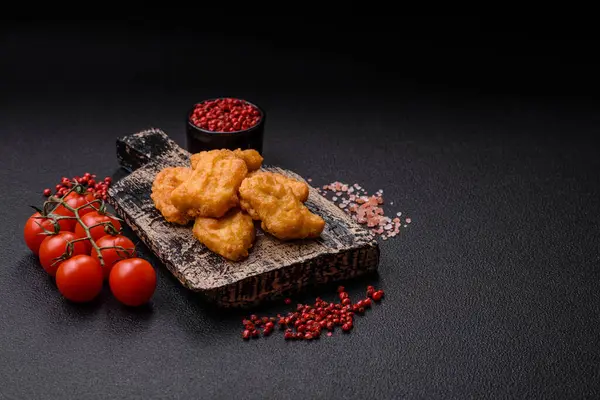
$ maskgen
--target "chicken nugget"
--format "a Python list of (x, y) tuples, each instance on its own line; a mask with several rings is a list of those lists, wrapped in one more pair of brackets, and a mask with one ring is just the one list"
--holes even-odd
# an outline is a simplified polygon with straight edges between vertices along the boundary
[(237, 148), (234, 152), (235, 156), (244, 160), (245, 161), (249, 171), (254, 171), (258, 170), (262, 166), (263, 158), (257, 150), (251, 149), (243, 150)]
[(199, 164), (203, 159), (206, 163), (206, 160), (221, 157), (228, 157), (235, 156), (231, 150), (225, 149), (216, 150), (204, 151), (190, 155), (190, 162), (192, 169), (196, 170)]
[(245, 150), (237, 149), (233, 151), (226, 149), (219, 150), (211, 150), (206, 152), (202, 152), (194, 154), (190, 157), (190, 161), (192, 169), (196, 169), (201, 158), (205, 157), (206, 155), (215, 156), (227, 156), (232, 155), (243, 160), (246, 164), (248, 171), (254, 171), (260, 169), (263, 159), (259, 152), (253, 149), (249, 149)]
[(251, 176), (243, 181), (239, 189), (241, 201), (241, 207), (244, 209), (248, 208), (252, 214), (260, 219), (263, 230), (282, 240), (313, 238), (320, 236), (326, 223), (321, 217), (310, 212), (306, 206), (295, 196), (291, 188), (285, 184), (273, 174), (258, 173)]
[(199, 152), (196, 158), (196, 167), (189, 178), (175, 189), (171, 195), (171, 200), (174, 206), (191, 217), (205, 217), (218, 218), (222, 216), (229, 210), (239, 204), (237, 192), (242, 181), (247, 175), (248, 170), (244, 161), (234, 156), (232, 152), (219, 151)]
[(156, 207), (168, 222), (184, 225), (190, 222), (190, 218), (175, 207), (171, 201), (171, 195), (174, 189), (176, 188), (191, 176), (192, 170), (188, 168), (180, 167), (170, 167), (162, 170), (157, 174), (153, 182), (151, 197)]
[[(284, 185), (289, 187), (292, 191), (294, 195), (299, 201), (304, 202), (308, 199), (309, 192), (308, 185), (305, 183), (297, 180), (278, 173), (258, 171), (247, 174), (247, 179), (258, 174), (263, 174), (268, 175), (272, 177), (278, 182)], [(260, 219), (258, 215), (248, 202), (241, 198), (240, 203), (242, 207), (253, 219), (258, 220)]]
[(238, 208), (229, 211), (226, 215), (219, 219), (202, 217), (196, 218), (193, 228), (193, 235), (210, 250), (232, 261), (238, 261), (249, 256), (248, 250), (253, 246), (255, 238), (255, 228), (252, 218)]
[(264, 174), (272, 176), (276, 180), (280, 183), (291, 188), (293, 193), (298, 200), (304, 203), (308, 199), (309, 193), (309, 189), (306, 183), (284, 175), (279, 173), (270, 172), (264, 171), (256, 171), (248, 174), (246, 178), (259, 174)]

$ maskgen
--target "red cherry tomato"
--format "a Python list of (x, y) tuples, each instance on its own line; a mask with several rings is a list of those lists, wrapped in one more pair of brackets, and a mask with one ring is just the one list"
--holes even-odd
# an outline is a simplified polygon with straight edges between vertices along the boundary
[(117, 262), (113, 267), (109, 277), (109, 285), (114, 296), (122, 303), (129, 306), (138, 306), (147, 303), (154, 293), (156, 286), (156, 274), (153, 268), (148, 261), (140, 258), (132, 258)]
[[(67, 205), (73, 208), (83, 207), (77, 211), (80, 217), (88, 213), (95, 211), (94, 206), (98, 209), (99, 205), (97, 202), (92, 205), (86, 206), (85, 205), (95, 200), (93, 194), (86, 192), (83, 194), (79, 194), (75, 192), (71, 192), (71, 193), (62, 199), (67, 203)], [(51, 212), (54, 214), (66, 216), (74, 216), (74, 212), (67, 209), (61, 204), (54, 210)], [(68, 221), (68, 230), (72, 231), (75, 227), (77, 221), (73, 219)]]
[[(54, 223), (52, 219), (48, 217), (41, 217), (40, 213), (36, 212), (28, 219), (24, 227), (24, 239), (27, 246), (34, 254), (39, 255), (39, 248), (44, 239), (48, 236), (44, 230), (54, 232), (55, 230)], [(68, 220), (59, 220), (58, 223), (60, 231), (68, 231)]]
[[(97, 246), (101, 248), (106, 248), (101, 250), (102, 257), (104, 262), (104, 266), (103, 269), (105, 278), (107, 280), (115, 263), (124, 259), (135, 257), (135, 245), (130, 239), (122, 235), (106, 235), (96, 241)], [(98, 253), (94, 248), (91, 252), (92, 257), (99, 262)], [(121, 247), (124, 249), (117, 249), (113, 247)]]
[(74, 302), (87, 302), (93, 300), (101, 292), (103, 283), (103, 272), (100, 264), (90, 256), (86, 255), (77, 255), (61, 263), (56, 273), (56, 282), (58, 289), (63, 296), (67, 299)]
[(73, 232), (59, 232), (57, 235), (49, 236), (41, 243), (39, 250), (39, 256), (40, 262), (45, 271), (51, 276), (55, 276), (58, 268), (61, 262), (76, 255), (86, 254), (87, 249), (83, 241), (76, 242), (72, 243), (72, 248), (71, 255), (67, 257), (67, 250), (69, 242), (73, 241), (77, 238)]
[[(86, 236), (86, 232), (81, 224), (83, 223), (87, 227), (94, 227), (89, 230), (94, 241), (96, 241), (107, 234), (106, 230), (108, 226), (108, 224), (93, 226), (102, 223), (111, 223), (117, 232), (121, 230), (121, 225), (119, 221), (105, 214), (101, 214), (98, 212), (94, 211), (86, 214), (81, 218), (81, 222), (77, 224), (74, 231), (76, 236), (81, 238)], [(91, 244), (86, 240), (86, 244), (89, 252), (91, 249)]]

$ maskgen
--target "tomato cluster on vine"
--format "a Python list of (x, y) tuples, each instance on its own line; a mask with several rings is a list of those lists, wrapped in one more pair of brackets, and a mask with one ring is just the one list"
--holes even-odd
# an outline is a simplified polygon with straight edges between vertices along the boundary
[(113, 295), (122, 303), (129, 306), (137, 306), (147, 303), (154, 293), (156, 286), (156, 273), (149, 262), (137, 256), (135, 243), (122, 234), (121, 220), (106, 210), (105, 201), (89, 191), (82, 182), (74, 179), (70, 184), (69, 190), (57, 196), (50, 196), (41, 209), (35, 208), (36, 212), (29, 217), (24, 227), (24, 238), (26, 244), (32, 252), (38, 256), (42, 268), (51, 276), (55, 278), (58, 290), (67, 299), (74, 302), (87, 302), (96, 298), (102, 290), (103, 285), (106, 280)]

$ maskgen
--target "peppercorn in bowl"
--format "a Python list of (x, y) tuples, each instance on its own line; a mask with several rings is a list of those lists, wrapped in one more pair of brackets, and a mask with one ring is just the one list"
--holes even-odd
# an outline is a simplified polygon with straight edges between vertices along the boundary
[(194, 105), (187, 114), (186, 129), (188, 150), (192, 153), (209, 150), (220, 149), (253, 149), (262, 153), (263, 139), (266, 114), (260, 107), (246, 100), (236, 98), (224, 97), (205, 100)]

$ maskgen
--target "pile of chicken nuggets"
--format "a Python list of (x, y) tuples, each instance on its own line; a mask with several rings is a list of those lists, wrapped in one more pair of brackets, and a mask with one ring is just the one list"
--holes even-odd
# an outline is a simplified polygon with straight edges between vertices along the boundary
[(202, 151), (190, 157), (191, 167), (172, 167), (161, 170), (154, 179), (151, 197), (156, 207), (167, 221), (175, 224), (186, 225), (194, 221), (193, 235), (209, 249), (232, 261), (238, 261), (247, 258), (256, 238), (254, 221), (261, 221), (261, 229), (281, 240), (305, 239), (320, 237), (326, 222), (319, 216), (314, 214), (303, 204), (308, 198), (309, 190), (307, 184), (278, 173), (259, 171), (264, 158), (255, 150), (223, 150)]

